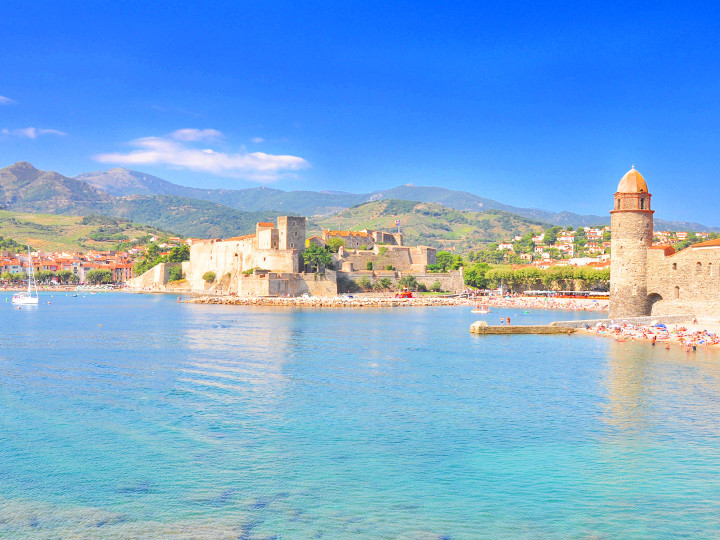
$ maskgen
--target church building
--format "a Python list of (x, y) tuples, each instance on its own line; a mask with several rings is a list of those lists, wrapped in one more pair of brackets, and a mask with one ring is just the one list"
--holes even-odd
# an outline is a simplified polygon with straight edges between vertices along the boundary
[(678, 252), (671, 246), (652, 246), (654, 212), (651, 208), (651, 195), (643, 177), (634, 167), (622, 177), (614, 197), (614, 206), (611, 212), (611, 231), (610, 319), (656, 315), (687, 314), (708, 317), (720, 317), (720, 239), (698, 243)]

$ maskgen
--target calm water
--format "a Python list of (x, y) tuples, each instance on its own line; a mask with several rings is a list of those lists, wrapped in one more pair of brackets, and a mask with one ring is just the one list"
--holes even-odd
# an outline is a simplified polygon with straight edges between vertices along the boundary
[[(74, 298), (63, 295), (41, 297), (53, 303), (20, 310), (0, 304), (0, 537), (98, 537), (370, 538), (633, 538), (720, 537), (720, 358), (699, 350), (695, 355), (593, 337), (541, 336), (472, 336), (467, 329), (478, 317), (465, 308), (394, 310), (315, 310), (226, 307), (177, 304), (174, 297), (110, 294)], [(507, 310), (481, 316), (494, 323), (507, 314), (518, 324), (584, 316), (566, 313)]]

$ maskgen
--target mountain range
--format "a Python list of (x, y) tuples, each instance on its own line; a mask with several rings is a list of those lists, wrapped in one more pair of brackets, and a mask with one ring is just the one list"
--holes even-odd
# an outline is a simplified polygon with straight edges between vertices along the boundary
[[(571, 212), (552, 212), (539, 209), (518, 207), (506, 204), (468, 192), (436, 187), (405, 185), (389, 189), (359, 194), (334, 191), (286, 191), (264, 187), (235, 190), (219, 189), (204, 189), (182, 186), (148, 174), (121, 168), (80, 174), (74, 178), (80, 180), (99, 190), (120, 197), (132, 195), (167, 195), (206, 200), (244, 211), (274, 211), (309, 216), (325, 216), (359, 204), (380, 200), (395, 199), (438, 204), (458, 210), (473, 212), (496, 210), (507, 212), (532, 220), (554, 225), (569, 226), (588, 226), (610, 224), (609, 215), (583, 215)], [(694, 222), (668, 221), (655, 218), (656, 228), (667, 230), (689, 230), (701, 232), (720, 231), (720, 228), (713, 228)]]
[[(288, 214), (311, 216), (309, 229), (317, 228), (319, 223), (352, 225), (349, 221), (331, 219), (333, 214), (362, 205), (380, 201), (400, 200), (414, 204), (431, 203), (466, 213), (514, 214), (518, 219), (502, 219), (501, 227), (491, 226), (493, 234), (484, 236), (497, 240), (500, 234), (513, 234), (539, 223), (557, 225), (597, 225), (609, 223), (609, 216), (580, 215), (568, 212), (555, 213), (537, 209), (515, 207), (470, 193), (443, 188), (408, 185), (362, 194), (327, 191), (285, 191), (264, 187), (237, 190), (203, 189), (182, 186), (148, 174), (121, 168), (84, 174), (71, 178), (52, 171), (41, 171), (25, 161), (0, 169), (0, 209), (23, 212), (84, 216), (95, 214), (121, 218), (173, 231), (182, 235), (196, 237), (227, 237), (252, 232), (257, 221), (273, 221), (276, 216)], [(660, 229), (706, 231), (716, 230), (697, 223), (656, 221), (656, 227)], [(447, 231), (455, 230), (456, 225), (438, 213), (437, 221), (443, 221)], [(467, 215), (463, 217), (467, 223), (486, 220)], [(386, 217), (394, 217), (389, 214), (395, 206), (383, 205)], [(454, 235), (436, 240), (443, 244)], [(463, 238), (479, 241), (479, 237), (471, 235)], [(414, 215), (423, 214), (413, 210)]]
[(256, 222), (274, 219), (277, 213), (264, 211), (258, 212), (244, 212), (205, 200), (169, 195), (132, 195), (119, 197), (106, 192), (78, 179), (66, 177), (56, 172), (40, 170), (25, 162), (19, 162), (0, 170), (0, 209), (21, 212), (84, 216), (95, 214), (125, 219), (171, 231), (186, 236), (208, 238), (216, 238), (233, 236), (254, 230)]

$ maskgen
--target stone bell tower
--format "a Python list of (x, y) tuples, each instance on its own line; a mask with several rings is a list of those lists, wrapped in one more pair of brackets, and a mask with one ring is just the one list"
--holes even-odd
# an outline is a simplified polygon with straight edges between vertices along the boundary
[(653, 227), (653, 211), (650, 207), (651, 194), (643, 177), (634, 167), (622, 177), (614, 197), (614, 209), (610, 211), (611, 217), (611, 260), (609, 316), (613, 319), (644, 316), (649, 315), (650, 307), (647, 292), (648, 251), (652, 243)]

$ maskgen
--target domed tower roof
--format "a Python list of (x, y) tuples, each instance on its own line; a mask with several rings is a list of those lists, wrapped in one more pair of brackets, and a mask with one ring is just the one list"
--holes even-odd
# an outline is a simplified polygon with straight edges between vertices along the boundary
[(648, 193), (648, 187), (642, 175), (636, 170), (635, 171), (634, 166), (622, 177), (617, 190), (618, 193)]

